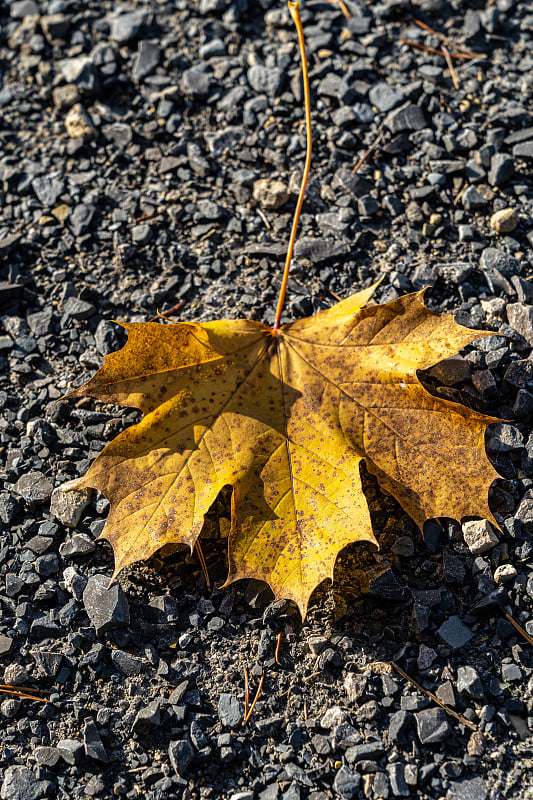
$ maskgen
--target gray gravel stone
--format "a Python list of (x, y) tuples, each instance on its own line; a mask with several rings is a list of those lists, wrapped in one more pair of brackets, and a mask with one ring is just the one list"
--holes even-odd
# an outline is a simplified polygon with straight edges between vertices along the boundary
[(425, 127), (426, 123), (424, 113), (421, 107), (415, 104), (409, 102), (389, 113), (385, 123), (392, 133), (398, 133), (407, 130), (420, 130)]
[(141, 80), (151, 73), (157, 66), (160, 60), (160, 49), (158, 43), (152, 40), (143, 40), (139, 42), (139, 50), (134, 65), (132, 75), (133, 79), (137, 81)]
[(22, 497), (27, 503), (32, 504), (43, 503), (50, 499), (52, 495), (53, 487), (52, 481), (40, 472), (30, 472), (20, 477), (15, 484), (13, 488), (14, 493)]
[(83, 603), (91, 623), (99, 634), (128, 625), (130, 620), (128, 604), (125, 596), (119, 584), (115, 582), (109, 587), (109, 577), (102, 574), (94, 574), (88, 580), (83, 595)]
[(477, 777), (475, 778), (467, 778), (460, 781), (452, 781), (446, 795), (446, 800), (486, 800), (489, 796), (489, 784), (482, 778)]
[(69, 528), (74, 528), (78, 525), (85, 510), (90, 503), (92, 492), (90, 489), (70, 489), (71, 482), (68, 482), (54, 489), (51, 498), (50, 510), (57, 520)]
[(93, 720), (89, 719), (85, 719), (84, 736), (84, 746), (86, 756), (95, 760), (101, 763), (107, 763), (109, 759), (103, 744), (98, 730)]
[(120, 44), (124, 44), (135, 38), (138, 34), (146, 18), (146, 12), (140, 10), (127, 13), (121, 13), (114, 17), (111, 22), (111, 29), (110, 33), (111, 39)]
[(63, 760), (70, 765), (75, 765), (80, 763), (84, 756), (84, 745), (79, 741), (72, 739), (63, 739), (57, 743), (56, 748)]
[(182, 775), (186, 770), (193, 760), (195, 755), (193, 747), (187, 737), (170, 743), (168, 751), (171, 765), (177, 775)]
[(490, 164), (490, 168), (488, 176), (489, 184), (492, 186), (499, 186), (506, 182), (514, 174), (514, 163), (512, 158), (508, 155), (497, 153), (492, 158)]
[(507, 316), (510, 326), (524, 337), (532, 347), (533, 345), (533, 306), (520, 303), (507, 304)]
[(63, 181), (51, 176), (43, 176), (35, 178), (32, 182), (32, 187), (41, 203), (47, 206), (53, 206), (65, 189), (65, 185)]
[(379, 111), (384, 112), (389, 111), (400, 103), (404, 98), (403, 93), (385, 82), (381, 82), (374, 85), (369, 92), (369, 99), (371, 104), (377, 107)]
[(472, 210), (486, 206), (488, 201), (478, 191), (474, 186), (468, 186), (461, 196), (461, 201), (464, 208), (468, 210)]
[(349, 800), (357, 797), (360, 780), (360, 775), (347, 767), (341, 766), (337, 773), (336, 773), (333, 785), (334, 790), (338, 795)]
[(232, 695), (228, 693), (222, 693), (218, 703), (218, 715), (221, 722), (225, 727), (236, 728), (242, 722), (243, 711), (241, 703)]
[(497, 269), (500, 273), (506, 277), (512, 277), (520, 272), (520, 266), (518, 261), (511, 255), (500, 248), (492, 247), (486, 247), (481, 254), (480, 265), (482, 270), (488, 270)]
[(111, 652), (111, 659), (113, 663), (120, 671), (124, 675), (130, 677), (142, 674), (146, 668), (146, 664), (145, 660), (123, 650), (116, 649)]
[(466, 694), (475, 699), (482, 699), (484, 695), (484, 689), (478, 674), (474, 668), (469, 666), (460, 666), (457, 671), (457, 688), (458, 692)]
[(445, 642), (449, 646), (453, 649), (457, 649), (463, 647), (473, 636), (472, 631), (462, 622), (458, 616), (452, 616), (440, 626), (437, 633)]
[(43, 781), (39, 781), (30, 769), (25, 766), (19, 765), (11, 765), (4, 772), (2, 785), (0, 791), (0, 796), (1, 800), (38, 800), (46, 794), (47, 790), (47, 783)]
[(448, 721), (446, 713), (442, 708), (427, 708), (414, 714), (416, 723), (418, 736), (421, 744), (431, 744), (444, 741), (449, 735), (451, 730)]
[(267, 94), (268, 96), (275, 97), (279, 95), (282, 88), (284, 76), (282, 70), (275, 68), (270, 68), (257, 64), (250, 67), (247, 74), (248, 80), (253, 90), (259, 94)]
[(396, 797), (408, 797), (411, 795), (411, 791), (405, 780), (405, 765), (401, 763), (395, 763), (388, 765), (387, 769), (392, 793)]
[(159, 700), (155, 699), (146, 706), (142, 708), (138, 711), (133, 723), (133, 730), (137, 732), (144, 733), (159, 727), (161, 723), (161, 709)]
[(72, 297), (68, 297), (64, 305), (64, 310), (66, 314), (74, 319), (79, 321), (88, 319), (95, 313), (96, 309), (94, 305), (79, 298), (71, 296)]

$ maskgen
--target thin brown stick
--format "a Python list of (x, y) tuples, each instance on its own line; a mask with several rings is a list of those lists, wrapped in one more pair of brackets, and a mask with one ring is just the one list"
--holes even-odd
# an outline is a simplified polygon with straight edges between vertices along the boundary
[(291, 262), (296, 238), (298, 223), (301, 211), (311, 164), (312, 150), (311, 109), (309, 82), (304, 36), (299, 9), (299, 1), (288, 0), (289, 11), (297, 29), (301, 58), (304, 93), (306, 132), (307, 143), (304, 170), (298, 199), (293, 220), (280, 291), (277, 305), (273, 330), (275, 335), (279, 332), (281, 316), (284, 304), (288, 281)]
[(279, 665), (280, 664), (279, 657), (279, 656), (282, 634), (281, 630), (278, 634), (276, 647), (275, 654), (275, 663)]
[(356, 164), (352, 170), (352, 174), (355, 174), (366, 161), (371, 154), (379, 143), (383, 135), (384, 131), (384, 124), (382, 123), (378, 130), (378, 132), (375, 139), (371, 145), (366, 151)]
[[(439, 55), (443, 55), (443, 50), (424, 45), (409, 39), (399, 37), (399, 41), (413, 48), (417, 49), (434, 54)], [(461, 60), (472, 60), (472, 56), (462, 53), (450, 53), (450, 57)]]
[(533, 637), (528, 634), (522, 627), (519, 623), (514, 620), (509, 613), (505, 612), (504, 616), (512, 625), (523, 637), (529, 644), (533, 645)]
[(45, 698), (38, 695), (34, 694), (12, 687), (10, 688), (0, 688), (0, 692), (24, 699), (32, 700), (48, 704), (53, 704), (51, 701)]
[(448, 706), (440, 701), (437, 696), (425, 688), (401, 669), (395, 662), (391, 661), (391, 666), (406, 680), (418, 690), (427, 696), (447, 713), (472, 730), (477, 730), (477, 726), (465, 717), (452, 709)]
[(248, 671), (245, 665), (244, 669), (245, 683), (245, 703), (244, 714), (243, 725), (246, 719), (248, 713), (249, 701), (249, 680)]
[(165, 209), (160, 211), (154, 212), (150, 214), (139, 217), (134, 220), (134, 224), (137, 224), (141, 222), (150, 220), (155, 218), (159, 216), (165, 215), (169, 212)]
[(351, 18), (351, 14), (347, 7), (343, 1), (344, 0), (329, 0), (330, 3), (338, 5), (346, 19), (350, 19)]
[(250, 718), (252, 714), (256, 704), (262, 691), (263, 686), (265, 677), (265, 673), (263, 671), (254, 699), (247, 714), (244, 715), (243, 724), (247, 723)]
[(211, 583), (205, 559), (202, 548), (198, 539), (195, 545), (203, 573), (205, 578), (208, 591), (211, 591)]
[(486, 54), (478, 54), (463, 45), (457, 43), (445, 36), (439, 33), (423, 22), (415, 19), (414, 21), (417, 26), (429, 32), (435, 36), (441, 41), (454, 49), (469, 55), (472, 58), (486, 58)]
[(42, 689), (38, 688), (21, 686), (15, 686), (11, 684), (0, 684), (0, 689), (15, 689), (20, 691), (24, 691), (28, 693), (34, 694), (50, 694), (53, 692), (50, 690)]
[(173, 306), (168, 310), (164, 312), (158, 312), (156, 316), (148, 320), (148, 322), (154, 322), (161, 318), (166, 318), (170, 316), (183, 308), (185, 304), (185, 300), (181, 300)]
[(446, 60), (448, 68), (450, 72), (455, 89), (459, 90), (460, 86), (451, 58), (450, 53), (447, 48), (443, 44), (442, 51)]

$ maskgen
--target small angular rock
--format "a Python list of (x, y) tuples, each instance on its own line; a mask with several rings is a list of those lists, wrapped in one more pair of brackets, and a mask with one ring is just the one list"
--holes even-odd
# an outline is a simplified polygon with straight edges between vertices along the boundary
[(84, 606), (91, 623), (99, 634), (128, 625), (130, 621), (128, 603), (120, 585), (115, 582), (109, 587), (109, 577), (102, 574), (94, 574), (88, 580), (83, 595)]
[(218, 715), (221, 722), (225, 727), (236, 728), (242, 722), (243, 711), (241, 703), (232, 695), (228, 693), (222, 693), (218, 703)]
[(490, 523), (486, 520), (476, 520), (463, 523), (462, 530), (464, 540), (468, 548), (473, 555), (478, 555), (490, 550), (498, 544), (499, 540)]

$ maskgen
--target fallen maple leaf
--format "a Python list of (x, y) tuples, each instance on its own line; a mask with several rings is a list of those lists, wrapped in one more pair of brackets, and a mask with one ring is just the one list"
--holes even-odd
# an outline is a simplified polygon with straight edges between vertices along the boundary
[(336, 557), (343, 547), (358, 540), (376, 543), (359, 471), (362, 461), (419, 526), (429, 517), (492, 516), (486, 500), (489, 486), (498, 475), (487, 459), (484, 446), (485, 428), (493, 419), (429, 394), (418, 380), (417, 373), (487, 333), (459, 327), (451, 318), (425, 309), (422, 292), (383, 305), (364, 308), (375, 288), (371, 287), (310, 318), (280, 326), (289, 270), (311, 157), (311, 123), (307, 66), (298, 2), (289, 2), (301, 48), (307, 135), (307, 154), (273, 328), (246, 319), (164, 325), (154, 322), (123, 325), (130, 335), (124, 349), (107, 357), (97, 375), (69, 396), (86, 396), (143, 410), (143, 421), (120, 434), (98, 457), (84, 478), (70, 484), (70, 488), (92, 487), (100, 490), (112, 503), (103, 535), (115, 549), (115, 575), (128, 564), (145, 559), (167, 544), (195, 545), (208, 511), (225, 486), (233, 487), (228, 552), (230, 582), (247, 577), (268, 581), (276, 597), (294, 599), (304, 617), (312, 590), (327, 577), (332, 578)]
[(486, 333), (461, 327), (450, 317), (426, 309), (421, 291), (386, 304), (363, 308), (373, 290), (373, 286), (314, 316), (274, 329), (248, 320), (169, 324), (149, 323), (124, 324), (130, 338), (122, 350), (107, 357), (99, 373), (70, 396), (90, 396), (115, 404), (138, 407), (145, 413), (141, 422), (125, 431), (106, 447), (76, 486), (98, 488), (112, 503), (103, 537), (111, 542), (116, 556), (115, 574), (125, 566), (148, 557), (168, 543), (182, 543), (193, 547), (201, 531), (205, 515), (225, 485), (233, 486), (228, 582), (246, 577), (267, 580), (276, 596), (295, 600), (304, 616), (311, 593), (322, 580), (331, 576), (340, 549), (355, 541), (376, 542), (360, 477), (361, 460), (420, 527), (426, 518), (478, 516), (492, 519), (487, 500), (488, 487), (498, 475), (485, 454), (484, 432), (493, 419), (427, 393), (417, 377), (417, 370), (426, 369)]

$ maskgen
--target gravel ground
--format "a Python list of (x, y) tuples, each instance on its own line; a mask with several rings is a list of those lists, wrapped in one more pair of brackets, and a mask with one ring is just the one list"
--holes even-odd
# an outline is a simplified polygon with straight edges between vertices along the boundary
[[(306, 144), (296, 41), (287, 10), (268, 0), (180, 0), (127, 6), (92, 0), (4, 0), (0, 5), (0, 307), (1, 588), (0, 653), (4, 684), (48, 690), (49, 705), (6, 693), (1, 703), (0, 796), (3, 800), (58, 798), (231, 798), (235, 800), (325, 800), (329, 798), (484, 800), (533, 797), (533, 663), (531, 647), (509, 622), (509, 615), (533, 635), (533, 285), (533, 214), (532, 11), (522, 0), (386, 0), (378, 4), (338, 3), (308, 2), (302, 14), (308, 45), (313, 100), (314, 164), (286, 306), (286, 320), (310, 314), (383, 276), (377, 297), (381, 302), (429, 285), (431, 306), (455, 313), (459, 322), (496, 332), (426, 376), (433, 390), (503, 419), (488, 432), (487, 448), (502, 478), (493, 485), (491, 503), (502, 530), (481, 522), (427, 522), (422, 537), (390, 498), (367, 481), (381, 552), (350, 547), (340, 556), (335, 585), (319, 587), (304, 625), (292, 605), (273, 603), (263, 585), (241, 582), (228, 591), (218, 588), (224, 577), (224, 540), (211, 537), (227, 523), (227, 502), (222, 498), (210, 519), (204, 546), (214, 589), (208, 590), (196, 557), (173, 553), (129, 571), (108, 591), (113, 556), (105, 542), (97, 541), (109, 503), (80, 493), (63, 498), (53, 489), (81, 473), (111, 437), (138, 418), (137, 414), (88, 401), (57, 401), (68, 387), (84, 381), (123, 340), (112, 319), (145, 320), (178, 304), (182, 320), (241, 315), (271, 322)], [(437, 36), (414, 23), (417, 19), (478, 55), (455, 59), (455, 87)], [(458, 722), (391, 668), (391, 660), (466, 719)], [(252, 697), (264, 673), (264, 688), (248, 724), (243, 725), (244, 667), (248, 668)], [(374, 151), (354, 175), (353, 167), (380, 135)]]

